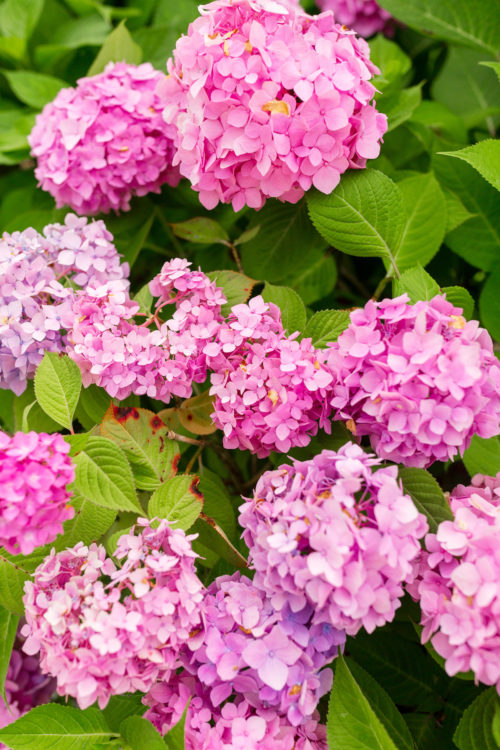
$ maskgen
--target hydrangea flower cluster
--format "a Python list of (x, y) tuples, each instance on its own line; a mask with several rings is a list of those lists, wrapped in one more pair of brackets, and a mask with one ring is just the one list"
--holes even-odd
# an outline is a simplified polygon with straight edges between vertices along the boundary
[(168, 63), (169, 77), (160, 84), (159, 91), (167, 104), (163, 112), (166, 122), (176, 127), (176, 152), (173, 162), (198, 192), (203, 205), (211, 210), (220, 202), (231, 203), (236, 211), (246, 205), (259, 210), (270, 196), (295, 203), (312, 185), (326, 193), (332, 192), (346, 169), (365, 167), (367, 159), (378, 157), (381, 139), (387, 128), (386, 118), (370, 104), (375, 90), (369, 79), (379, 70), (370, 62), (368, 45), (351, 31), (336, 24), (332, 12), (310, 17), (290, 2), (283, 4), (277, 0), (217, 0), (200, 8), (201, 16), (190, 25), (187, 35), (178, 39), (173, 60)]
[(261, 297), (254, 297), (249, 303), (234, 306), (224, 325), (220, 325), (216, 340), (207, 346), (209, 367), (212, 371), (210, 393), (215, 396), (213, 419), (218, 428), (224, 432), (223, 447), (247, 449), (261, 457), (266, 457), (273, 450), (287, 452), (291, 447), (307, 445), (320, 426), (330, 430), (328, 417), (330, 412), (327, 394), (334, 377), (326, 366), (326, 356), (324, 352), (313, 347), (310, 339), (296, 340), (297, 333), (287, 337), (283, 328), (279, 309), (274, 304), (266, 304)]
[(10, 389), (19, 396), (25, 389), (27, 380), (32, 378), (45, 351), (62, 351), (64, 347), (64, 333), (62, 319), (71, 307), (72, 289), (64, 286), (60, 283), (66, 279), (77, 285), (100, 283), (106, 280), (121, 280), (124, 287), (129, 285), (125, 280), (129, 271), (128, 264), (120, 264), (120, 258), (112, 242), (112, 237), (102, 221), (87, 223), (87, 219), (67, 214), (64, 225), (56, 224), (46, 226), (42, 236), (32, 228), (10, 235), (5, 233), (0, 241), (0, 387)]
[(332, 405), (336, 412), (335, 418), (348, 420), (347, 425), (357, 436), (369, 435), (373, 450), (382, 458), (410, 466), (425, 467), (437, 460), (446, 461), (467, 448), (473, 435), (490, 438), (498, 433), (500, 413), (500, 366), (494, 354), (490, 335), (475, 321), (466, 321), (460, 308), (456, 308), (442, 296), (410, 305), (406, 294), (393, 299), (386, 299), (379, 302), (369, 301), (364, 307), (351, 313), (349, 326), (331, 346), (329, 364), (337, 379), (333, 389)]
[(241, 506), (239, 518), (255, 572), (254, 584), (270, 596), (272, 604), (278, 612), (288, 607), (295, 613), (308, 606), (313, 608), (312, 624), (342, 629), (354, 636), (362, 626), (369, 632), (393, 619), (403, 593), (402, 583), (413, 578), (413, 562), (420, 549), (418, 541), (427, 531), (427, 522), (398, 484), (396, 466), (372, 470), (381, 462), (352, 443), (347, 443), (336, 452), (326, 450), (308, 461), (297, 461), (264, 474), (258, 481), (253, 498)]
[(74, 480), (75, 472), (69, 455), (70, 446), (61, 435), (31, 432), (18, 432), (12, 437), (0, 431), (0, 545), (12, 554), (29, 555), (35, 548), (53, 541), (63, 530), (63, 522), (73, 517), (74, 509), (68, 504), (71, 494), (67, 488)]
[[(113, 397), (122, 399), (133, 393), (168, 402), (172, 395), (184, 398), (191, 396), (193, 382), (203, 382), (207, 376), (207, 357), (205, 349), (214, 336), (222, 319), (221, 307), (226, 301), (222, 292), (204, 273), (189, 270), (190, 263), (179, 258), (166, 263), (150, 285), (152, 293), (159, 295), (155, 314), (140, 326), (132, 318), (139, 313), (139, 305), (130, 299), (128, 292), (119, 282), (112, 282), (77, 293), (70, 311), (65, 320), (69, 330), (67, 348), (69, 355), (80, 367), (84, 384), (94, 383), (104, 388)], [(158, 316), (161, 308), (173, 303), (176, 309), (172, 317), (164, 323)], [(151, 331), (148, 325), (155, 322), (157, 328)]]
[(26, 583), (24, 599), (27, 623), (22, 632), (26, 637), (25, 652), (31, 655), (40, 651), (41, 670), (56, 677), (58, 694), (74, 696), (80, 707), (85, 708), (97, 700), (100, 708), (105, 708), (110, 696), (138, 690), (146, 692), (161, 675), (167, 680), (178, 665), (179, 650), (200, 623), (200, 607), (203, 587), (196, 575), (190, 537), (178, 529), (172, 530), (165, 520), (154, 530), (146, 519), (138, 519), (139, 533), (133, 529), (119, 539), (115, 557), (123, 562), (119, 569), (107, 555), (103, 546), (78, 544), (73, 548), (56, 554), (54, 550), (35, 571), (34, 580)]
[(450, 502), (454, 520), (440, 523), (436, 534), (428, 534), (426, 538), (427, 552), (422, 553), (418, 568), (418, 579), (408, 588), (413, 597), (419, 600), (422, 613), (422, 641), (431, 640), (433, 646), (445, 660), (445, 669), (450, 676), (472, 670), (477, 680), (488, 685), (495, 685), (500, 694), (500, 653), (498, 647), (500, 640), (500, 551), (498, 543), (500, 531), (500, 473), (495, 478), (476, 475), (468, 487), (460, 485), (451, 493)]
[(389, 36), (393, 34), (394, 26), (390, 13), (383, 8), (374, 0), (317, 0), (318, 6), (324, 11), (330, 10), (333, 11), (336, 21), (353, 29), (362, 37), (369, 37), (379, 32), (382, 32)]
[(163, 102), (155, 91), (164, 76), (147, 63), (137, 66), (120, 63), (109, 63), (102, 74), (78, 80), (76, 88), (63, 88), (51, 103), (47, 104), (38, 118), (29, 138), (32, 153), (38, 161), (35, 173), (41, 187), (52, 194), (58, 207), (68, 205), (81, 214), (93, 214), (115, 210), (129, 210), (131, 197), (159, 191), (162, 184), (178, 185), (179, 172), (172, 167), (173, 145), (173, 129), (166, 124), (162, 117)]

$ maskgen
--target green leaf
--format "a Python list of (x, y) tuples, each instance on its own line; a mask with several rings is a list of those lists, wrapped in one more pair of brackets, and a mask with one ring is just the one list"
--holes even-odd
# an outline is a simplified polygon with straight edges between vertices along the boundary
[(12, 37), (22, 40), (27, 40), (31, 35), (41, 15), (44, 3), (44, 0), (16, 0), (5, 0), (0, 8), (0, 29), (4, 37)]
[(75, 517), (63, 524), (63, 535), (58, 536), (54, 542), (47, 546), (47, 555), (50, 551), (52, 546), (58, 551), (75, 546), (79, 541), (87, 545), (97, 541), (109, 530), (116, 517), (116, 511), (96, 505), (76, 494), (72, 498), (70, 503), (75, 509)]
[(397, 750), (397, 747), (353, 676), (343, 657), (339, 655), (336, 661), (335, 677), (333, 687), (330, 695), (327, 725), (327, 737), (329, 747), (336, 750)]
[(128, 262), (131, 267), (133, 266), (149, 234), (155, 219), (154, 214), (151, 214), (141, 225), (137, 231), (128, 243), (123, 254), (124, 256), (124, 260)]
[(0, 606), (0, 694), (6, 703), (7, 701), (5, 687), (5, 683), (15, 637), (19, 621), (19, 616)]
[(150, 316), (153, 302), (154, 298), (149, 289), (149, 285), (148, 283), (141, 287), (141, 288), (133, 297), (134, 301), (138, 303), (140, 307), (140, 313)]
[(447, 300), (451, 302), (454, 306), (462, 308), (464, 317), (470, 320), (473, 315), (475, 304), (473, 297), (465, 288), (458, 286), (450, 286), (448, 287), (443, 287), (441, 291), (446, 295)]
[(498, 745), (494, 736), (492, 727), (495, 714), (500, 710), (500, 699), (494, 686), (479, 695), (465, 711), (459, 723), (453, 738), (455, 744), (461, 750), (498, 750)]
[(150, 721), (139, 716), (130, 716), (123, 721), (120, 727), (120, 732), (129, 747), (133, 750), (165, 750), (165, 744), (162, 737)]
[(88, 72), (87, 75), (92, 76), (102, 72), (105, 68), (108, 62), (125, 62), (138, 65), (142, 59), (142, 51), (138, 44), (134, 42), (123, 20), (108, 36)]
[(322, 249), (313, 249), (304, 254), (302, 264), (295, 266), (293, 271), (282, 279), (282, 283), (296, 291), (307, 306), (325, 297), (334, 289), (337, 279), (337, 270), (333, 254)]
[(350, 315), (348, 311), (342, 310), (321, 310), (313, 315), (308, 321), (303, 334), (303, 338), (311, 338), (313, 346), (320, 348), (325, 348), (328, 343), (336, 341), (338, 337), (347, 327), (350, 321)]
[(494, 187), (500, 191), (500, 141), (487, 139), (473, 145), (457, 151), (442, 152), (440, 154), (462, 159), (473, 167)]
[(273, 303), (280, 308), (283, 326), (289, 335), (298, 331), (302, 331), (306, 323), (306, 310), (304, 304), (298, 294), (292, 289), (288, 287), (272, 285), (266, 282), (262, 295), (264, 301)]
[[(440, 102), (427, 100), (423, 100), (412, 116), (410, 125), (416, 124), (425, 126), (431, 132), (427, 133), (430, 137), (432, 132), (439, 137), (445, 137), (456, 143), (468, 143), (467, 130), (463, 122), (462, 118), (450, 110), (448, 106)], [(432, 147), (431, 140), (428, 147)]]
[(233, 241), (233, 245), (236, 246), (249, 242), (257, 236), (261, 228), (260, 223), (246, 230), (236, 239)]
[(124, 454), (117, 445), (107, 438), (103, 437), (89, 437), (83, 449), (74, 457), (75, 469), (75, 488), (83, 498), (97, 505), (110, 509), (137, 512), (142, 512), (136, 496), (131, 468)]
[(401, 48), (397, 43), (388, 39), (384, 35), (380, 34), (370, 41), (370, 60), (381, 70), (380, 74), (373, 79), (373, 83), (378, 90), (382, 91), (384, 95), (388, 92), (401, 88), (404, 79), (411, 69), (411, 61), (409, 57)]
[(53, 100), (60, 89), (69, 86), (66, 82), (51, 76), (31, 71), (4, 71), (3, 73), (7, 79), (10, 86), (13, 92), (18, 99), (25, 104), (36, 109), (42, 109), (45, 104)]
[(186, 530), (192, 526), (201, 513), (203, 506), (203, 495), (198, 491), (199, 478), (192, 475), (179, 475), (168, 480), (159, 487), (151, 496), (148, 506), (148, 516), (152, 519), (168, 519), (174, 527)]
[(495, 0), (475, 0), (473, 7), (468, 0), (400, 0), (381, 0), (379, 4), (400, 21), (418, 30), (467, 46), (471, 46), (495, 55), (500, 51), (500, 21), (498, 17), (498, 6)]
[(163, 422), (159, 416), (146, 409), (123, 406), (119, 407), (111, 404), (105, 415), (100, 427), (100, 435), (113, 441), (123, 452), (131, 465), (136, 485), (139, 489), (153, 491), (165, 480), (175, 475), (177, 463), (179, 459), (179, 446), (170, 436), (170, 430)]
[(239, 569), (247, 569), (248, 565), (246, 560), (228, 538), (227, 535), (218, 523), (212, 518), (203, 513), (193, 526), (192, 532), (199, 534), (199, 542), (231, 565)]
[(113, 732), (118, 732), (123, 721), (130, 716), (140, 716), (146, 711), (146, 707), (142, 702), (143, 694), (138, 692), (133, 694), (113, 695), (110, 699), (105, 709), (101, 711), (108, 725)]
[(222, 306), (222, 313), (225, 317), (230, 313), (231, 307), (236, 304), (244, 303), (249, 299), (256, 282), (252, 279), (244, 274), (228, 270), (222, 270), (218, 271), (212, 271), (207, 274), (212, 281), (215, 281), (218, 287), (222, 288), (228, 303)]
[(235, 514), (232, 502), (225, 485), (220, 477), (214, 472), (209, 470), (204, 467), (203, 472), (200, 477), (199, 489), (204, 498), (203, 508), (206, 515), (214, 519), (231, 540), (237, 536)]
[(381, 112), (387, 115), (388, 123), (388, 132), (394, 129), (410, 118), (420, 104), (422, 99), (422, 95), (421, 91), (422, 85), (419, 84), (403, 90), (389, 95), (382, 95), (377, 98), (377, 109)]
[(499, 293), (500, 287), (500, 264), (496, 264), (492, 272), (488, 277), (481, 292), (479, 303), (481, 321), (487, 328), (492, 337), (498, 341), (500, 340), (500, 297)]
[(11, 724), (0, 730), (0, 740), (13, 750), (72, 750), (91, 750), (99, 743), (109, 742), (111, 733), (100, 710), (93, 708), (81, 710), (68, 706), (52, 703), (34, 708)]
[(474, 216), (474, 214), (467, 210), (467, 209), (457, 195), (447, 188), (443, 188), (447, 209), (447, 219), (446, 234), (451, 232), (466, 221)]
[(395, 265), (394, 250), (399, 246), (405, 221), (403, 200), (395, 183), (383, 173), (372, 169), (354, 170), (343, 176), (341, 182), (329, 196), (316, 191), (309, 191), (308, 202), (311, 218), (316, 228), (331, 245), (348, 254), (365, 257), (372, 256), (380, 257)]
[(24, 606), (22, 602), (25, 582), (30, 578), (32, 573), (43, 560), (45, 556), (44, 554), (40, 555), (35, 553), (27, 557), (10, 555), (0, 548), (0, 605), (15, 614), (24, 615)]
[(500, 62), (486, 61), (482, 61), (478, 64), (491, 68), (495, 72), (499, 79), (500, 81)]
[(404, 719), (409, 727), (417, 747), (421, 750), (429, 750), (429, 748), (439, 748), (444, 750), (452, 747), (450, 743), (447, 743), (442, 726), (434, 715), (414, 712), (416, 713), (408, 713), (404, 715)]
[(401, 276), (401, 278), (394, 281), (394, 297), (407, 292), (412, 304), (419, 300), (428, 300), (440, 293), (439, 287), (437, 283), (424, 269), (419, 263), (412, 268), (407, 269)]
[(500, 441), (498, 437), (494, 437), (487, 439), (474, 435), (471, 441), (469, 448), (464, 452), (463, 461), (471, 477), (478, 473), (481, 474), (493, 476), (500, 471)]
[(91, 386), (82, 388), (80, 395), (79, 407), (81, 405), (88, 416), (94, 425), (99, 424), (103, 418), (110, 405), (111, 398), (104, 389), (94, 385), (89, 385)]
[(185, 400), (181, 404), (177, 412), (180, 421), (184, 428), (195, 434), (204, 435), (212, 434), (217, 429), (210, 415), (214, 412), (213, 399), (207, 390), (200, 394)]
[(164, 742), (168, 749), (169, 750), (185, 750), (185, 725), (187, 713), (189, 706), (189, 702), (188, 702), (181, 718), (176, 725), (174, 725), (164, 737)]
[(492, 730), (494, 738), (498, 746), (500, 747), (500, 710), (498, 706), (496, 706), (493, 720), (492, 725)]
[(38, 403), (48, 416), (67, 429), (71, 430), (73, 417), (79, 398), (82, 383), (80, 371), (77, 365), (66, 355), (62, 356), (53, 352), (46, 352), (36, 371), (34, 381), (35, 393)]
[(444, 497), (443, 493), (439, 485), (432, 475), (424, 469), (407, 467), (401, 467), (399, 470), (399, 476), (403, 484), (404, 491), (411, 497), (418, 510), (425, 515), (428, 521), (430, 531), (434, 534), (437, 530), (438, 524), (445, 520), (452, 520), (453, 516), (450, 508)]
[(225, 243), (229, 242), (229, 236), (222, 226), (212, 219), (203, 217), (196, 217), (180, 223), (175, 223), (171, 224), (172, 231), (176, 236), (193, 242), (202, 244)]
[(446, 204), (443, 193), (433, 173), (428, 173), (406, 178), (398, 182), (397, 186), (401, 193), (403, 200), (405, 212), (405, 222), (399, 245), (395, 253), (396, 262), (400, 270), (411, 267), (418, 263), (424, 266), (432, 259), (439, 249), (444, 238), (447, 223)]

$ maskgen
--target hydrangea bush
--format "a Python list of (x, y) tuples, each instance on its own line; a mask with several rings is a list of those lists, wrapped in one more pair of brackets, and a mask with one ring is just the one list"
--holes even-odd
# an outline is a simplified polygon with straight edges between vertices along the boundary
[(355, 750), (477, 750), (500, 747), (500, 270), (500, 143), (500, 13), (494, 0), (424, 0), (218, 0), (198, 6), (196, 0), (4, 1), (0, 9), (2, 92), (0, 139), (0, 746), (14, 750)]

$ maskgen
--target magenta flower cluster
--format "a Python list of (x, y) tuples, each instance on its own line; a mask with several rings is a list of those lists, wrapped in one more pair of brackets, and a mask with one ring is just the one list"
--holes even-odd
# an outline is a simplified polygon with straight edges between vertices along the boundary
[(10, 553), (28, 555), (36, 548), (53, 541), (63, 530), (63, 522), (73, 517), (75, 511), (68, 503), (71, 497), (68, 487), (74, 480), (74, 468), (69, 455), (70, 446), (61, 435), (30, 432), (18, 432), (12, 437), (0, 431), (0, 544)]
[(235, 305), (227, 319), (219, 328), (215, 341), (207, 347), (211, 377), (211, 394), (215, 396), (213, 419), (218, 428), (224, 432), (223, 447), (247, 449), (261, 457), (266, 457), (273, 450), (287, 452), (291, 447), (307, 445), (320, 426), (330, 430), (328, 396), (328, 389), (334, 378), (326, 366), (326, 352), (313, 348), (310, 339), (297, 340), (297, 332), (287, 337), (283, 328), (279, 309), (274, 304), (266, 304), (261, 297), (255, 297), (247, 304)]
[(283, 4), (274, 0), (218, 0), (200, 8), (201, 16), (190, 25), (187, 35), (178, 39), (173, 60), (168, 62), (169, 77), (159, 87), (166, 104), (164, 111), (165, 122), (175, 126), (176, 150), (173, 162), (199, 193), (202, 204), (210, 210), (220, 202), (231, 203), (236, 211), (246, 205), (259, 210), (270, 196), (294, 203), (313, 185), (325, 193), (331, 193), (347, 169), (364, 167), (367, 159), (378, 157), (381, 138), (387, 129), (386, 116), (378, 113), (371, 103), (375, 90), (369, 79), (379, 70), (369, 61), (369, 46), (352, 32), (335, 23), (332, 12), (310, 17), (291, 2)]
[(411, 498), (404, 494), (398, 481), (396, 467), (374, 469), (381, 462), (352, 443), (348, 443), (335, 452), (326, 450), (308, 461), (297, 461), (265, 474), (258, 481), (253, 498), (241, 506), (239, 518), (250, 553), (250, 560), (255, 571), (254, 584), (269, 595), (275, 610), (298, 612), (308, 605), (313, 609), (311, 624), (341, 629), (354, 636), (362, 626), (369, 632), (393, 619), (403, 593), (403, 583), (413, 580), (413, 561), (419, 553), (419, 540), (427, 530), (427, 520), (417, 510)]
[(364, 307), (351, 313), (349, 326), (331, 346), (328, 364), (336, 376), (332, 401), (336, 419), (344, 419), (353, 433), (358, 436), (369, 435), (373, 450), (382, 458), (410, 466), (425, 467), (436, 461), (447, 461), (467, 448), (473, 435), (492, 437), (498, 433), (500, 413), (500, 366), (494, 354), (490, 335), (475, 321), (466, 321), (460, 309), (455, 307), (442, 296), (410, 305), (406, 294), (391, 300), (369, 301)]
[(408, 588), (413, 597), (419, 601), (422, 613), (422, 640), (426, 643), (430, 638), (434, 648), (445, 660), (446, 671), (451, 676), (461, 672), (472, 671), (476, 679), (487, 685), (495, 685), (500, 694), (500, 653), (498, 647), (500, 640), (500, 550), (498, 542), (500, 531), (500, 473), (495, 478), (478, 475), (473, 478), (471, 486), (460, 485), (451, 493), (450, 504), (455, 519), (441, 522), (436, 534), (428, 534), (426, 538), (426, 551), (422, 552), (417, 569), (419, 578)]
[(93, 214), (115, 210), (129, 210), (131, 198), (135, 195), (142, 196), (150, 192), (159, 192), (162, 184), (178, 185), (179, 171), (172, 167), (173, 145), (172, 140), (173, 130), (162, 118), (163, 101), (155, 91), (164, 76), (148, 63), (138, 66), (110, 62), (102, 74), (78, 80), (76, 88), (63, 88), (51, 103), (47, 104), (39, 116), (29, 138), (32, 153), (38, 161), (35, 173), (41, 187), (53, 195), (58, 207), (69, 205), (78, 213)]
[(351, 28), (358, 34), (363, 37), (369, 37), (377, 33), (382, 32), (389, 36), (393, 35), (394, 27), (394, 23), (389, 12), (383, 8), (374, 0), (316, 0), (319, 7), (324, 11), (332, 10), (336, 21)]
[(54, 550), (35, 571), (34, 580), (26, 582), (24, 600), (27, 623), (22, 632), (26, 637), (25, 652), (32, 655), (40, 652), (41, 670), (57, 679), (58, 694), (74, 696), (80, 707), (85, 708), (97, 700), (100, 707), (105, 707), (110, 696), (138, 690), (146, 693), (160, 676), (167, 680), (177, 667), (180, 646), (188, 640), (193, 629), (199, 626), (203, 586), (196, 576), (190, 538), (181, 529), (172, 530), (165, 520), (154, 530), (145, 519), (139, 519), (137, 528), (119, 538), (115, 558), (123, 561), (119, 569), (101, 546), (77, 544), (74, 548), (56, 554)]
[(99, 284), (109, 279), (119, 281), (127, 287), (125, 280), (129, 271), (127, 263), (120, 264), (120, 257), (112, 242), (113, 238), (102, 221), (87, 223), (87, 219), (68, 214), (63, 225), (55, 224), (46, 226), (42, 236), (33, 229), (3, 235), (0, 241), (0, 388), (8, 388), (18, 395), (26, 389), (26, 381), (33, 377), (45, 351), (62, 351), (65, 343), (63, 317), (70, 310), (73, 291), (68, 282), (78, 285)]

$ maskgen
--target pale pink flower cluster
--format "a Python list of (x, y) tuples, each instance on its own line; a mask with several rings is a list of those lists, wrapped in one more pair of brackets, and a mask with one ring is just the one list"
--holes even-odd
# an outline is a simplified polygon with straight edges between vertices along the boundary
[(69, 455), (70, 446), (61, 435), (31, 432), (18, 432), (12, 437), (0, 431), (0, 545), (12, 554), (30, 555), (35, 548), (51, 542), (63, 531), (63, 522), (73, 517), (75, 511), (68, 503), (72, 494), (67, 487), (74, 481), (75, 471)]
[(146, 693), (160, 676), (167, 680), (177, 667), (180, 648), (188, 640), (193, 629), (199, 626), (203, 586), (196, 575), (190, 536), (178, 529), (172, 530), (165, 520), (154, 530), (146, 519), (138, 519), (138, 533), (133, 529), (119, 539), (115, 557), (123, 561), (120, 569), (107, 555), (103, 546), (78, 544), (73, 548), (56, 554), (54, 550), (35, 571), (34, 580), (26, 582), (24, 600), (27, 624), (22, 631), (27, 639), (23, 650), (30, 655), (40, 651), (41, 669), (56, 678), (58, 694), (74, 696), (80, 707), (85, 708), (96, 701), (103, 709), (111, 696), (139, 690)]
[[(193, 382), (203, 382), (207, 376), (207, 357), (205, 350), (214, 336), (222, 319), (221, 307), (226, 301), (222, 291), (201, 272), (189, 270), (190, 263), (179, 258), (166, 263), (159, 274), (151, 283), (152, 293), (159, 295), (155, 314), (141, 325), (132, 319), (139, 313), (139, 305), (130, 299), (128, 291), (121, 282), (112, 282), (77, 293), (70, 311), (65, 320), (68, 328), (67, 352), (81, 369), (84, 385), (94, 383), (102, 387), (113, 397), (122, 399), (133, 393), (139, 395), (145, 394), (153, 398), (167, 402), (174, 396), (186, 398), (191, 395)], [(172, 317), (164, 323), (158, 316), (162, 308), (172, 303), (176, 308)], [(152, 330), (147, 326), (155, 322), (156, 328)]]
[(236, 211), (246, 205), (259, 210), (270, 196), (295, 203), (312, 186), (330, 194), (347, 168), (363, 168), (367, 159), (378, 157), (381, 139), (387, 128), (386, 117), (371, 104), (375, 90), (369, 79), (379, 71), (370, 61), (368, 45), (351, 31), (336, 24), (332, 12), (310, 17), (291, 2), (283, 4), (276, 0), (217, 0), (200, 8), (201, 16), (190, 25), (187, 36), (180, 37), (168, 66), (170, 76), (161, 83), (158, 90), (165, 101), (164, 119), (176, 128), (176, 151), (173, 162), (199, 193), (202, 204), (211, 210), (220, 202), (231, 203)]
[(128, 264), (120, 264), (120, 257), (112, 242), (113, 238), (102, 221), (87, 223), (87, 219), (71, 215), (66, 216), (64, 225), (54, 224), (46, 226), (42, 235), (31, 228), (11, 235), (5, 233), (0, 240), (0, 388), (8, 388), (18, 395), (26, 389), (26, 381), (33, 377), (37, 367), (46, 351), (64, 351), (64, 327), (61, 319), (71, 310), (72, 289), (62, 284), (70, 282), (77, 285), (100, 283), (106, 280), (124, 280), (129, 274)]
[(410, 497), (404, 493), (397, 479), (397, 467), (372, 469), (382, 463), (353, 443), (348, 443), (337, 451), (324, 451), (309, 461), (297, 461), (265, 473), (258, 481), (253, 498), (240, 507), (240, 523), (244, 529), (243, 537), (250, 550), (250, 561), (255, 571), (254, 584), (267, 593), (274, 608), (279, 611), (288, 607), (296, 613), (309, 605), (313, 610), (311, 624), (333, 626), (354, 636), (362, 626), (369, 632), (393, 619), (403, 593), (403, 583), (413, 579), (413, 561), (419, 553), (419, 540), (428, 529), (425, 517), (419, 513)]
[(450, 676), (471, 670), (477, 680), (488, 685), (495, 685), (500, 694), (500, 548), (498, 543), (500, 532), (500, 473), (495, 478), (476, 475), (470, 487), (458, 486), (451, 495), (450, 502), (454, 517), (453, 521), (443, 521), (439, 526), (436, 534), (428, 534), (426, 538), (426, 552), (422, 552), (418, 567), (418, 578), (409, 588), (410, 594), (419, 601), (422, 613), (422, 642), (431, 640), (433, 647), (445, 660), (446, 671)]
[(310, 339), (297, 340), (298, 333), (286, 336), (281, 321), (280, 310), (274, 305), (265, 303), (260, 296), (252, 299), (248, 304), (235, 305), (227, 319), (219, 328), (216, 339), (207, 348), (209, 366), (212, 371), (210, 393), (215, 396), (213, 419), (218, 428), (224, 432), (223, 447), (247, 449), (261, 457), (266, 457), (273, 450), (287, 452), (291, 447), (307, 445), (320, 426), (329, 430), (330, 426), (328, 418), (330, 411), (327, 394), (334, 377), (326, 366), (326, 353), (312, 346)]
[(383, 8), (374, 0), (316, 0), (319, 7), (324, 11), (330, 10), (333, 11), (336, 21), (353, 29), (358, 34), (363, 37), (369, 37), (377, 33), (382, 32), (391, 37), (395, 29), (391, 14)]
[(460, 308), (456, 308), (442, 296), (410, 305), (406, 294), (394, 299), (386, 299), (379, 302), (369, 301), (364, 307), (351, 313), (349, 326), (331, 346), (328, 362), (336, 377), (332, 402), (336, 419), (347, 420), (347, 425), (356, 436), (369, 435), (373, 450), (382, 458), (410, 466), (425, 467), (437, 460), (446, 461), (467, 448), (473, 435), (490, 438), (499, 432), (500, 408), (500, 365), (494, 354), (490, 335), (475, 321), (466, 321)]
[(32, 153), (38, 161), (35, 173), (41, 187), (53, 195), (58, 207), (68, 205), (81, 214), (93, 214), (115, 210), (129, 210), (131, 197), (159, 191), (162, 184), (178, 185), (179, 171), (172, 167), (173, 145), (173, 130), (162, 118), (163, 101), (155, 90), (165, 76), (147, 63), (137, 66), (119, 62), (108, 64), (102, 74), (78, 80), (76, 88), (63, 88), (51, 103), (47, 104), (38, 118), (29, 138)]

